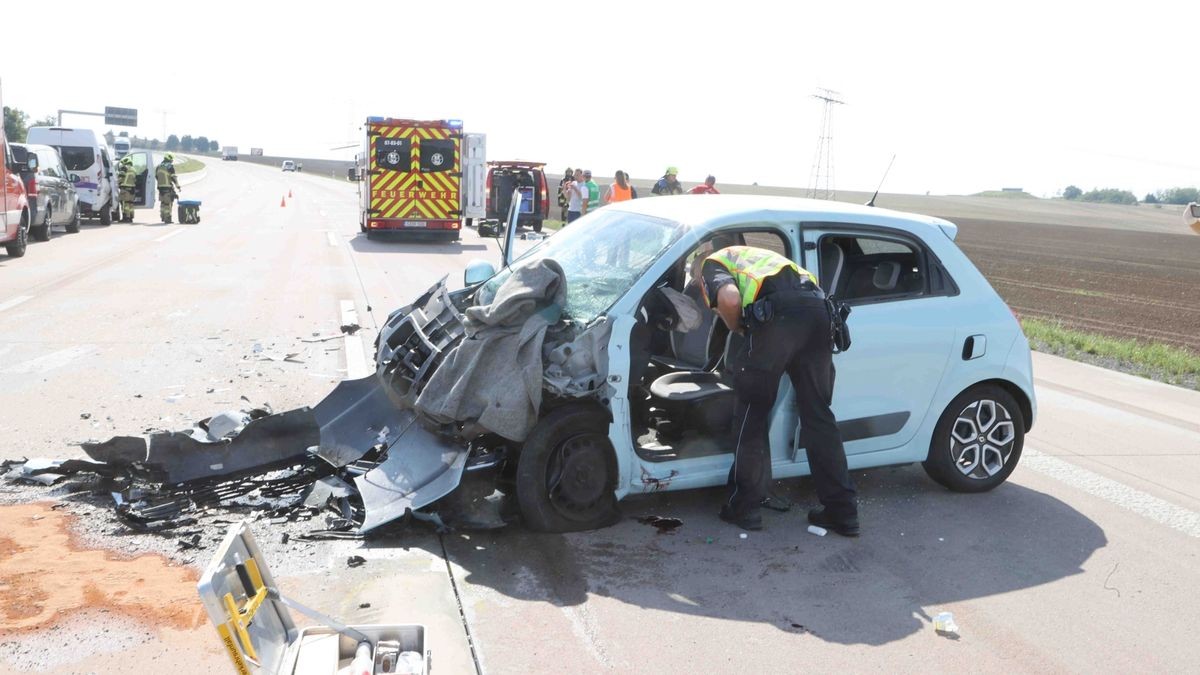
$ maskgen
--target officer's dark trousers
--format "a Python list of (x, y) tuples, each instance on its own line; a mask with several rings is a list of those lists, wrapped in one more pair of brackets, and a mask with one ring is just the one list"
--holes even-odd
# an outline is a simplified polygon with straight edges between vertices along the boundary
[(830, 514), (840, 516), (856, 515), (856, 492), (848, 471), (845, 453), (836, 420), (830, 408), (834, 383), (829, 316), (823, 299), (808, 297), (798, 301), (793, 298), (787, 309), (777, 312), (773, 320), (748, 332), (732, 364), (737, 405), (733, 429), (736, 441), (735, 458), (729, 481), (731, 488), (728, 505), (735, 514), (745, 514), (758, 508), (766, 497), (771, 477), (771, 464), (768, 430), (771, 410), (776, 401), (781, 376), (786, 372), (794, 388), (802, 431), (800, 441), (806, 450), (819, 500)]

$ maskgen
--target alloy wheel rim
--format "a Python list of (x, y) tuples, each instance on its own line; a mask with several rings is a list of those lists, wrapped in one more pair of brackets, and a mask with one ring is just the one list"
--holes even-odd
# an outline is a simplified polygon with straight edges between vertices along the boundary
[(962, 475), (974, 480), (986, 480), (1000, 473), (1009, 462), (1016, 439), (1015, 426), (1010, 412), (999, 402), (989, 399), (982, 399), (972, 402), (959, 413), (950, 430), (950, 454), (955, 466)]

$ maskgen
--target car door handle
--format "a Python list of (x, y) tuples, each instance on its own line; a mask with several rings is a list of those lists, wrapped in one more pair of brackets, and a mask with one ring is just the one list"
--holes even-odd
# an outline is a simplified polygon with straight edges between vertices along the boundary
[(986, 351), (986, 336), (982, 334), (978, 334), (967, 337), (964, 341), (962, 352), (962, 360), (971, 360), (979, 358), (985, 355)]

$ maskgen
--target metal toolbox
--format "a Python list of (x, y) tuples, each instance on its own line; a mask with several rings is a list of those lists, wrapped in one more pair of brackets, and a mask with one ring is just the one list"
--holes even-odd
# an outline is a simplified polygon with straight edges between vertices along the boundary
[[(428, 675), (431, 657), (425, 646), (425, 627), (421, 625), (372, 625), (348, 626), (280, 594), (246, 520), (232, 527), (198, 582), (199, 596), (238, 673), (272, 675), (332, 675), (349, 674), (360, 643), (369, 643), (372, 669), (365, 672)], [(322, 624), (298, 630), (293, 620), (291, 610), (306, 615)]]

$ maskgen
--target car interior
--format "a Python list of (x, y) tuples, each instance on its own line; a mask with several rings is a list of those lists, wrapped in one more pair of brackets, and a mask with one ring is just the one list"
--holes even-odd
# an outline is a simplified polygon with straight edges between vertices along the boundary
[(921, 256), (913, 246), (896, 240), (873, 237), (848, 235), (827, 235), (820, 238), (820, 284), (828, 295), (849, 302), (919, 295), (926, 293), (927, 285)]
[[(715, 312), (703, 301), (699, 285), (692, 282), (692, 261), (714, 250), (733, 245), (753, 245), (789, 255), (784, 237), (772, 231), (747, 229), (721, 234), (704, 242), (673, 266), (643, 298), (631, 336), (630, 403), (635, 448), (643, 460), (664, 461), (732, 452), (734, 400), (732, 378), (725, 363), (741, 346), (741, 337), (730, 332)], [(679, 320), (662, 288), (669, 288), (682, 293), (694, 302), (700, 313), (700, 324), (686, 331), (677, 330)]]
[(541, 212), (540, 193), (536, 188), (537, 178), (533, 169), (521, 167), (492, 166), (491, 201), (492, 207), (489, 217), (504, 218), (510, 209), (514, 190), (520, 189), (522, 197), (521, 214), (532, 214)]

